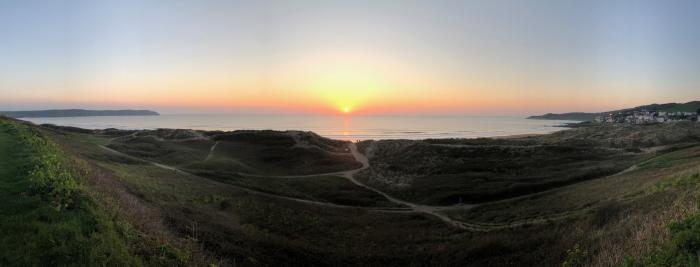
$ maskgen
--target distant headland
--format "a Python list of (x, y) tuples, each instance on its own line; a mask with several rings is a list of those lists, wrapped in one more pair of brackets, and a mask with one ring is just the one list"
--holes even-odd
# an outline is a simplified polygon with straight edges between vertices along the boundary
[(528, 119), (555, 120), (591, 121), (593, 121), (598, 117), (603, 117), (609, 114), (613, 114), (640, 111), (674, 112), (687, 112), (696, 113), (700, 108), (700, 101), (691, 101), (693, 102), (680, 103), (652, 104), (619, 110), (596, 113), (576, 112), (556, 114), (552, 113), (541, 115), (528, 117)]
[(161, 115), (155, 111), (145, 110), (95, 110), (73, 109), (58, 109), (56, 110), (21, 111), (0, 111), (0, 115), (13, 118), (30, 118), (53, 117), (74, 117), (97, 116), (156, 116)]

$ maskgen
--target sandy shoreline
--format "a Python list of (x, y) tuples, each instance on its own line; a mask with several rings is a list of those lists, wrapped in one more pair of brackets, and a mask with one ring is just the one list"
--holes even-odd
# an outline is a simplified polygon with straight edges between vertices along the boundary
[(491, 137), (489, 138), (496, 139), (514, 139), (539, 136), (545, 135), (547, 134), (542, 133), (533, 133), (531, 134), (517, 134), (513, 135), (499, 136)]

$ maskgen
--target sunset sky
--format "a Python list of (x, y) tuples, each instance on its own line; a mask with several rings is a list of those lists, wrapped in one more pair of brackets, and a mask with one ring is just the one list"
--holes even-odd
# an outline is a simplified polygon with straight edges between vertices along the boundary
[(700, 1), (654, 1), (632, 0), (570, 1), (564, 0), (402, 1), (131, 1), (0, 1), (0, 110), (55, 108), (142, 108), (174, 113), (202, 112), (301, 113), (331, 114), (346, 111), (361, 114), (527, 114), (569, 111), (600, 111), (659, 102), (685, 102), (700, 99)]

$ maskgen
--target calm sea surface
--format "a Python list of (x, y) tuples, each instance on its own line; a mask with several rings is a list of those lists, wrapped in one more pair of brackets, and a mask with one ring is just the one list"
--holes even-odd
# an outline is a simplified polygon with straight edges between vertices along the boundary
[(235, 130), (246, 129), (297, 130), (312, 131), (328, 138), (349, 140), (385, 139), (466, 138), (548, 133), (564, 129), (558, 126), (570, 121), (529, 120), (522, 117), (460, 116), (327, 116), (305, 115), (163, 115), (159, 116), (121, 116), (99, 117), (37, 118), (24, 119), (39, 124), (46, 123), (92, 129), (116, 128), (121, 129), (141, 129), (174, 128), (209, 130)]

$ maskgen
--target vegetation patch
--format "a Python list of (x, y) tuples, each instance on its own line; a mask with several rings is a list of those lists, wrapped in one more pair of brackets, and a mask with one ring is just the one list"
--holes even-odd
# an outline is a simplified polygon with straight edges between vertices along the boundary
[(64, 155), (59, 147), (32, 127), (10, 120), (0, 119), (0, 266), (119, 266), (168, 265), (185, 262), (184, 254), (172, 253), (155, 254), (144, 250), (143, 244), (132, 227), (118, 218), (100, 209), (90, 197), (82, 183), (86, 173), (80, 162), (71, 160)]
[(541, 142), (537, 145), (526, 144), (518, 145), (521, 141), (492, 141), (488, 139), (475, 139), (463, 144), (442, 143), (434, 144), (435, 140), (428, 141), (386, 140), (375, 142), (372, 146), (370, 161), (371, 169), (363, 173), (364, 181), (388, 191), (400, 198), (427, 204), (440, 204), (477, 203), (509, 198), (543, 191), (587, 180), (608, 176), (622, 171), (630, 167), (639, 156), (628, 154), (621, 150), (597, 146), (580, 146), (576, 140), (570, 143), (548, 144)]
[(700, 266), (700, 214), (696, 214), (680, 221), (669, 225), (670, 237), (661, 247), (641, 259), (634, 259), (628, 258), (623, 265), (627, 267), (646, 266)]
[[(641, 260), (627, 262), (645, 264), (647, 254), (668, 238), (667, 222), (683, 218), (696, 209), (689, 209), (697, 191), (699, 152), (693, 135), (700, 124), (663, 125), (607, 127), (587, 126), (548, 135), (511, 139), (467, 139), (361, 142), (357, 147), (371, 158), (371, 168), (355, 177), (396, 197), (417, 202), (450, 204), (469, 200), (468, 195), (482, 199), (500, 199), (473, 207), (461, 206), (437, 210), (451, 219), (483, 228), (486, 232), (473, 232), (451, 227), (435, 217), (424, 213), (372, 208), (393, 206), (380, 196), (333, 175), (297, 178), (290, 175), (346, 169), (344, 164), (357, 164), (341, 142), (331, 142), (303, 132), (247, 131), (237, 132), (117, 131), (97, 131), (93, 134), (56, 130), (48, 133), (68, 151), (107, 171), (134, 197), (150, 212), (147, 220), (156, 220), (169, 237), (181, 240), (196, 262), (201, 251), (222, 266), (289, 265), (312, 266), (574, 266), (619, 266), (627, 255)], [(149, 266), (154, 244), (127, 246)], [(182, 259), (159, 265), (195, 265), (176, 250), (165, 249), (165, 259)], [(123, 157), (99, 146), (109, 143), (121, 151), (148, 152), (155, 156)], [(376, 179), (391, 179), (409, 187), (402, 192), (393, 191), (402, 187), (383, 187)], [(664, 260), (653, 262), (656, 266), (684, 265), (688, 262)], [(356, 208), (340, 208), (327, 204), (352, 205)], [(341, 158), (325, 162), (333, 155)]]

